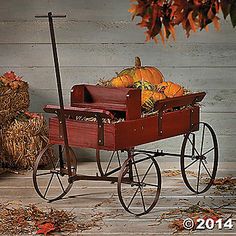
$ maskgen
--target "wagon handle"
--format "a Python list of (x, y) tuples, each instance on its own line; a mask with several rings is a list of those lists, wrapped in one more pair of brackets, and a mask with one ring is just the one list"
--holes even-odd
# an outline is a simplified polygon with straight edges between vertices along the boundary
[(69, 147), (68, 137), (67, 132), (65, 115), (64, 108), (64, 104), (62, 90), (61, 79), (57, 51), (55, 35), (53, 23), (53, 18), (64, 18), (67, 16), (65, 15), (53, 15), (52, 12), (48, 12), (48, 15), (39, 15), (34, 17), (39, 18), (48, 18), (51, 40), (53, 54), (54, 62), (56, 77), (58, 94), (59, 98), (60, 108), (60, 112), (58, 113), (58, 117), (62, 126), (63, 136), (65, 148), (66, 158), (67, 158), (68, 172), (68, 173), (70, 177), (72, 173), (71, 170), (71, 165)]

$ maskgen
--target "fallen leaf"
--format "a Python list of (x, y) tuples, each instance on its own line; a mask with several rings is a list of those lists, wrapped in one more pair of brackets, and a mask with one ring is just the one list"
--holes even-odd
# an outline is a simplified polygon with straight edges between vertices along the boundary
[(55, 229), (55, 228), (54, 224), (50, 223), (44, 223), (46, 224), (38, 225), (39, 230), (35, 233), (38, 234), (44, 234), (44, 236), (45, 236), (50, 232), (54, 231)]

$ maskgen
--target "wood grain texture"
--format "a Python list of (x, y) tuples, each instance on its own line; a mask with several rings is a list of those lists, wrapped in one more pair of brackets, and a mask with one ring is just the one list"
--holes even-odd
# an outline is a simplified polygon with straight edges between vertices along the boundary
[[(94, 18), (93, 20), (82, 20), (84, 19), (76, 20), (70, 19), (70, 14), (67, 19), (56, 20), (54, 26), (55, 26), (57, 42), (60, 43), (82, 43), (86, 44), (97, 43), (128, 44), (144, 44), (145, 36), (137, 25), (129, 19), (127, 21), (121, 20), (116, 20), (112, 17), (105, 20), (98, 20), (98, 18)], [(1, 30), (0, 39), (0, 43), (50, 43), (48, 28), (48, 22), (44, 20), (31, 18), (31, 21), (1, 21), (2, 16), (0, 16), (0, 26)], [(176, 36), (177, 42), (181, 42), (185, 44), (192, 43), (222, 43), (235, 42), (235, 31), (229, 21), (221, 21), (221, 32), (216, 32), (212, 24), (209, 27), (209, 33), (204, 31), (194, 33), (187, 39), (181, 26), (176, 28)], [(170, 38), (167, 43), (173, 45), (175, 44), (171, 38)], [(78, 16), (82, 10), (82, 9), (78, 12)], [(15, 37), (15, 32), (17, 32), (17, 37)], [(152, 41), (151, 44), (155, 44)]]
[[(83, 44), (62, 44), (58, 45), (59, 58), (61, 66), (89, 66), (93, 65), (100, 66), (133, 66), (134, 57), (138, 55), (141, 57), (144, 64), (158, 66), (156, 67), (171, 65), (171, 66), (194, 67), (210, 67), (235, 66), (236, 62), (236, 43), (218, 44), (211, 43), (207, 44), (189, 44), (185, 45), (178, 42), (172, 45), (168, 45), (164, 48), (161, 44), (154, 45), (150, 44), (144, 44), (130, 45), (126, 44), (122, 45), (104, 44), (95, 44), (91, 45)], [(1, 54), (0, 63), (3, 66), (25, 66), (29, 67), (40, 66), (53, 66), (51, 47), (49, 44), (1, 44), (0, 47)]]
[[(165, 65), (157, 68), (163, 73), (166, 81), (170, 80), (183, 85), (188, 89), (196, 91), (203, 91), (206, 89), (236, 89), (236, 81), (235, 76), (236, 72), (236, 68), (218, 67), (214, 68), (204, 67), (197, 68), (191, 67), (176, 67), (173, 65)], [(109, 80), (116, 75), (115, 72), (119, 72), (125, 67), (121, 66), (93, 66), (89, 66), (61, 67), (61, 74), (63, 86), (64, 89), (71, 89), (74, 84), (83, 84), (87, 83), (92, 84), (96, 84), (99, 79)], [(54, 69), (53, 67), (37, 67), (39, 66), (31, 67), (18, 67), (14, 66), (10, 67), (0, 66), (0, 73), (10, 70), (14, 70), (17, 74), (22, 76), (29, 84), (32, 89), (55, 89), (56, 83)], [(130, 58), (130, 62), (134, 62), (134, 58)], [(147, 65), (147, 64), (144, 60), (142, 64)]]

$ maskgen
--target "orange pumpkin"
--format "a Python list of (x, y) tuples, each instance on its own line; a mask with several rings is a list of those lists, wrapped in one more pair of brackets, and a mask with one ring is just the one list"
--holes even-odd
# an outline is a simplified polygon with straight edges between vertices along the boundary
[(147, 110), (151, 110), (153, 109), (156, 102), (160, 100), (164, 99), (167, 97), (164, 94), (157, 91), (143, 90), (141, 96), (141, 104), (143, 108)]
[(135, 60), (135, 67), (122, 70), (118, 75), (129, 75), (133, 78), (133, 82), (142, 81), (146, 81), (154, 85), (157, 85), (164, 81), (164, 77), (160, 71), (157, 68), (148, 66), (141, 66), (141, 61), (139, 57), (136, 57)]
[(157, 91), (153, 91), (153, 95), (152, 95), (154, 102), (156, 102), (160, 100), (162, 100), (166, 98), (165, 94), (162, 93)]
[(164, 81), (157, 86), (157, 90), (160, 92), (164, 92), (165, 88), (171, 85), (172, 84), (174, 83), (170, 81), (165, 82), (167, 81)]
[(110, 81), (110, 85), (113, 87), (129, 87), (133, 86), (133, 80), (131, 76), (129, 75), (123, 75), (115, 77)]
[(167, 96), (165, 97), (171, 98), (181, 96), (183, 96), (184, 92), (184, 91), (183, 87), (178, 84), (174, 83), (170, 81), (166, 82), (161, 83), (158, 87), (158, 90), (164, 92), (164, 94)]
[(154, 107), (155, 101), (154, 103), (153, 96), (153, 91), (147, 90), (143, 90), (141, 96), (141, 104), (142, 108), (149, 111), (153, 109)]
[(146, 102), (151, 102), (149, 100), (151, 99), (152, 101), (153, 91), (147, 90), (143, 90), (141, 94), (141, 103), (142, 107)]

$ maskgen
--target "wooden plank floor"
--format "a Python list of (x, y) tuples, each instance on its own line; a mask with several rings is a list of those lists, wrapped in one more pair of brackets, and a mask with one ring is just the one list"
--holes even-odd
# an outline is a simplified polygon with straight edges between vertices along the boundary
[[(20, 201), (26, 204), (34, 203), (42, 207), (53, 207), (73, 211), (77, 216), (78, 220), (86, 221), (97, 214), (103, 215), (101, 224), (101, 228), (94, 227), (79, 234), (80, 235), (168, 235), (173, 233), (173, 229), (168, 228), (169, 221), (164, 221), (158, 225), (158, 220), (162, 213), (170, 211), (178, 208), (182, 209), (187, 208), (194, 204), (197, 204), (199, 201), (207, 206), (215, 207), (230, 203), (226, 208), (233, 213), (232, 217), (235, 219), (236, 207), (236, 196), (229, 193), (225, 194), (217, 194), (214, 188), (210, 189), (207, 193), (196, 196), (189, 191), (184, 184), (180, 175), (172, 177), (162, 177), (162, 189), (160, 197), (156, 207), (147, 215), (140, 217), (135, 217), (124, 211), (118, 199), (117, 192), (117, 186), (108, 182), (83, 181), (74, 183), (73, 187), (67, 196), (63, 199), (52, 203), (48, 203), (38, 197), (34, 189), (32, 181), (32, 172), (27, 172), (22, 174), (7, 173), (0, 175), (0, 190), (1, 202), (14, 201)], [(236, 176), (236, 163), (220, 163), (220, 168), (218, 172), (218, 177), (231, 176)], [(236, 221), (234, 220), (234, 230), (220, 230), (196, 231), (192, 234), (211, 235), (225, 235), (229, 234), (236, 235)], [(87, 174), (92, 174), (96, 173), (96, 168), (95, 163), (88, 162), (80, 164), (78, 168)], [(174, 162), (160, 162), (160, 166), (162, 170), (169, 169), (175, 169), (179, 168), (179, 164)], [(189, 234), (188, 230), (183, 233)]]

